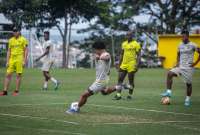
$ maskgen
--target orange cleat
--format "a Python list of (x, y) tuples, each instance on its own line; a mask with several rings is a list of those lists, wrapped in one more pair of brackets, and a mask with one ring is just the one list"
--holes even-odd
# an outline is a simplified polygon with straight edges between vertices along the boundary
[(17, 91), (15, 90), (12, 94), (12, 96), (18, 96), (19, 95), (19, 91)]
[(0, 96), (7, 96), (7, 91), (1, 91), (0, 94)]

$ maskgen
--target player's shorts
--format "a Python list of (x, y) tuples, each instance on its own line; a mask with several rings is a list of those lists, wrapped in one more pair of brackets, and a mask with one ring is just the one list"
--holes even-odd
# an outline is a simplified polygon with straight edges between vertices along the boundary
[(108, 81), (95, 81), (89, 88), (88, 90), (95, 94), (96, 93), (100, 92), (101, 91), (102, 91), (107, 88)]
[(46, 60), (48, 61), (44, 61), (41, 69), (43, 71), (47, 71), (48, 72), (51, 68), (53, 64), (53, 61), (51, 60)]
[(123, 62), (120, 66), (120, 69), (127, 71), (128, 73), (136, 71), (136, 62), (134, 61), (135, 62), (130, 62), (126, 64), (123, 64)]
[(181, 77), (185, 83), (191, 84), (192, 82), (192, 78), (194, 70), (193, 68), (185, 68), (177, 67), (170, 70), (170, 71), (174, 73), (178, 76), (182, 76)]
[(22, 74), (23, 72), (23, 56), (19, 55), (15, 56), (11, 56), (9, 60), (9, 64), (7, 68), (7, 73), (11, 73), (16, 72), (18, 74)]

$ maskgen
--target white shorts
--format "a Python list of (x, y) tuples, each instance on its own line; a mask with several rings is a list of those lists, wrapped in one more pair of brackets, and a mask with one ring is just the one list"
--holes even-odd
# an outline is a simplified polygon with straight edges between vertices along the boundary
[(96, 82), (96, 81), (89, 87), (89, 91), (93, 92), (94, 93), (98, 93), (98, 92), (103, 90), (106, 89), (107, 85), (107, 83), (101, 82)]
[(192, 82), (192, 78), (194, 70), (193, 68), (185, 68), (177, 67), (170, 70), (170, 71), (174, 73), (178, 76), (182, 76), (181, 77), (185, 83), (191, 84)]
[(53, 64), (53, 61), (47, 61), (43, 62), (43, 64), (41, 70), (44, 71), (49, 71), (51, 68)]

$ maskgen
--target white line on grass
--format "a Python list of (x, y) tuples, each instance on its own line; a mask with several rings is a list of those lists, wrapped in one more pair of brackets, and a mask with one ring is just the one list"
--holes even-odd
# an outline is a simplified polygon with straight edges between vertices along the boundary
[[(200, 115), (196, 114), (185, 113), (171, 112), (167, 111), (155, 110), (151, 109), (135, 108), (129, 107), (119, 106), (105, 105), (91, 104), (87, 104), (85, 105), (98, 107), (109, 108), (119, 109), (130, 110), (142, 111), (151, 112), (161, 113), (170, 114), (176, 115), (191, 116), (200, 117)], [(46, 104), (16, 104), (0, 105), (0, 107), (5, 107), (20, 106), (35, 106), (50, 105), (62, 105), (67, 103), (48, 103)]]
[(90, 104), (87, 105), (98, 107), (108, 108), (121, 109), (130, 110), (143, 111), (150, 112), (163, 113), (177, 115), (193, 116), (200, 116), (200, 115), (196, 114), (182, 113), (173, 112), (165, 111), (156, 110), (148, 109), (134, 108), (129, 107), (119, 106), (105, 105)]
[(65, 131), (51, 129), (41, 128), (33, 128), (27, 127), (25, 128), (24, 126), (22, 127), (23, 126), (9, 125), (3, 125), (10, 128), (11, 128), (26, 129), (30, 130), (34, 130), (47, 133), (47, 132), (54, 133), (59, 133), (73, 135), (88, 135), (86, 134), (73, 132)]
[(22, 118), (37, 119), (41, 120), (45, 120), (52, 121), (61, 122), (74, 125), (79, 125), (79, 123), (70, 121), (60, 120), (51, 119), (43, 117), (32, 116), (24, 115), (11, 114), (5, 113), (0, 113), (1, 117), (2, 116), (17, 117)]

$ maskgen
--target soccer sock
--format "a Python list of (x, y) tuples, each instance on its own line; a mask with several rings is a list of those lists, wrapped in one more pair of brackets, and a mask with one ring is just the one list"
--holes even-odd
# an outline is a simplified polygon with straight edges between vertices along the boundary
[(186, 96), (185, 102), (186, 101), (190, 101), (190, 96)]
[(57, 83), (57, 80), (54, 78), (52, 77), (50, 78), (53, 83)]
[(47, 88), (48, 84), (47, 80), (46, 82), (45, 80), (44, 85), (44, 86), (42, 87)]
[(172, 93), (171, 89), (167, 89), (166, 92), (170, 94)]

